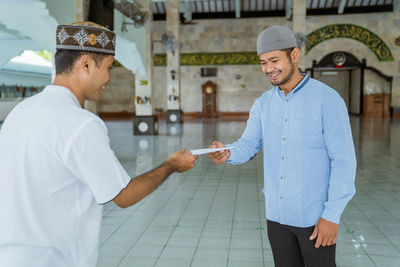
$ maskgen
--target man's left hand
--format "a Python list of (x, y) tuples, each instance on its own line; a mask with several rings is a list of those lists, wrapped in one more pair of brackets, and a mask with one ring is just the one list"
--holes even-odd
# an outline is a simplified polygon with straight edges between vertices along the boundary
[(310, 237), (310, 240), (315, 240), (313, 239), (317, 238), (315, 245), (315, 248), (319, 248), (321, 246), (328, 246), (336, 244), (337, 237), (338, 231), (338, 224), (331, 222), (322, 218), (320, 218), (316, 225), (312, 234)]

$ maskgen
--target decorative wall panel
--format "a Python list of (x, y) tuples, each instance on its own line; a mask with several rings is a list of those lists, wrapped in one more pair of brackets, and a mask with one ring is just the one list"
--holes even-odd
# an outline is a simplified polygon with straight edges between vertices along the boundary
[[(181, 65), (189, 66), (200, 65), (198, 66), (205, 65), (259, 65), (259, 58), (256, 52), (228, 52), (226, 53), (181, 53), (180, 58)], [(156, 54), (154, 57), (154, 66), (166, 66), (166, 54)]]
[(378, 57), (379, 61), (394, 61), (394, 58), (390, 49), (386, 44), (379, 36), (367, 29), (357, 25), (351, 24), (331, 24), (318, 29), (314, 31), (307, 35), (306, 54), (314, 47), (324, 41), (335, 38), (349, 38), (360, 42), (367, 46), (374, 54)]

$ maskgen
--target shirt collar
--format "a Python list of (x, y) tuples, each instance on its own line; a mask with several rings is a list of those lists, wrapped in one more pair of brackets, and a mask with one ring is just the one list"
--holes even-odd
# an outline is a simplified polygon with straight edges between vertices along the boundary
[(276, 86), (278, 94), (282, 97), (287, 98), (289, 98), (303, 87), (308, 82), (310, 78), (308, 74), (306, 73), (301, 73), (303, 76), (303, 78), (293, 90), (292, 89), (288, 95), (286, 95), (283, 93), (285, 92), (278, 87), (280, 86)]
[(66, 87), (62, 86), (54, 85), (49, 85), (45, 87), (43, 91), (46, 92), (48, 92), (62, 94), (69, 96), (74, 102), (77, 106), (81, 107), (81, 106), (78, 100), (74, 94), (73, 94), (71, 90)]

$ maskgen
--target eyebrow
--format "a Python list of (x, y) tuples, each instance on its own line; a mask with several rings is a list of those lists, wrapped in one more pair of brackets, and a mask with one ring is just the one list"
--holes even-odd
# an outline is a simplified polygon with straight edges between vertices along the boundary
[(279, 57), (278, 56), (274, 56), (272, 57), (271, 57), (265, 60), (261, 59), (260, 58), (260, 62), (265, 62), (269, 60), (279, 59)]

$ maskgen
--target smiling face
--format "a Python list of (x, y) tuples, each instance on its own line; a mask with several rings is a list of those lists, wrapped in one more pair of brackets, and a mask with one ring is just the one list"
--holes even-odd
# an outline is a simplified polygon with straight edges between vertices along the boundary
[(262, 71), (266, 74), (270, 81), (274, 86), (283, 86), (291, 82), (294, 76), (295, 71), (297, 68), (297, 59), (298, 61), (297, 52), (298, 48), (294, 48), (289, 55), (286, 51), (278, 50), (273, 51), (264, 53), (259, 56), (260, 60)]
[(110, 56), (105, 56), (103, 60), (97, 64), (93, 58), (90, 58), (87, 63), (88, 65), (88, 73), (86, 83), (86, 87), (84, 91), (84, 99), (87, 100), (97, 101), (100, 99), (101, 95), (104, 91), (105, 87), (110, 81), (110, 72), (112, 68), (114, 60), (114, 56), (108, 55)]

